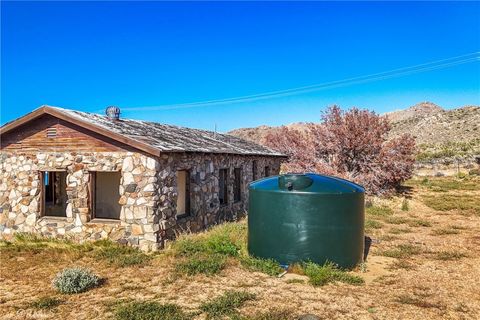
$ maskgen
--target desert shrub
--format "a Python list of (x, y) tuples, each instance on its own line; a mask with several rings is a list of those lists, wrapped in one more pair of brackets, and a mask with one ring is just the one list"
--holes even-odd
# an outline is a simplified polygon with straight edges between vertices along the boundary
[(304, 273), (309, 277), (309, 281), (312, 285), (317, 286), (322, 286), (331, 282), (338, 281), (355, 285), (359, 285), (364, 283), (364, 281), (361, 277), (349, 274), (348, 272), (338, 269), (334, 263), (328, 262), (323, 265), (321, 265), (311, 262), (306, 262), (304, 265)]
[(342, 111), (338, 106), (332, 106), (323, 113), (321, 124), (309, 124), (303, 132), (285, 127), (266, 136), (266, 142), (267, 146), (289, 155), (289, 162), (282, 167), (283, 171), (292, 172), (311, 171), (341, 177), (363, 185), (369, 194), (384, 194), (392, 191), (404, 181), (412, 176), (414, 161), (415, 143), (412, 136), (406, 135), (392, 139), (388, 139), (388, 134), (391, 128), (388, 119), (380, 116), (370, 111), (353, 108), (348, 111)]
[(53, 287), (58, 291), (62, 293), (68, 294), (79, 293), (86, 291), (98, 285), (100, 280), (100, 278), (92, 272), (90, 270), (78, 267), (68, 268), (58, 273), (52, 282)]
[(244, 291), (226, 291), (224, 294), (208, 302), (203, 303), (200, 307), (201, 310), (207, 314), (207, 319), (221, 319), (225, 317), (225, 316), (232, 317), (238, 316), (238, 312), (237, 308), (241, 307), (247, 301), (255, 299), (255, 295), (251, 293)]
[(36, 309), (52, 309), (56, 307), (62, 303), (62, 300), (59, 299), (54, 297), (41, 297), (31, 303), (30, 306)]
[(157, 302), (141, 302), (136, 301), (118, 306), (115, 311), (115, 319), (118, 320), (186, 320), (191, 319), (180, 307), (174, 304), (161, 304)]

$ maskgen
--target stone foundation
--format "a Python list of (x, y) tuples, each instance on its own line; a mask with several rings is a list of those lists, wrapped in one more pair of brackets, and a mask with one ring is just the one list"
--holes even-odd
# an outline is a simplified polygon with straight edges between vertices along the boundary
[[(248, 203), (248, 183), (253, 180), (253, 160), (257, 162), (257, 179), (265, 175), (265, 167), (269, 166), (271, 174), (278, 174), (282, 158), (271, 157), (189, 153), (167, 153), (157, 158), (147, 155), (133, 152), (57, 153), (38, 153), (0, 152), (0, 238), (9, 239), (17, 232), (35, 233), (45, 236), (71, 239), (78, 242), (108, 238), (119, 243), (137, 246), (144, 250), (154, 250), (163, 246), (166, 240), (174, 238), (178, 232), (196, 232), (221, 222), (234, 220), (245, 214)], [(91, 219), (92, 213), (89, 204), (89, 193), (88, 186), (92, 171), (120, 171), (119, 200), (121, 211), (119, 220)], [(42, 201), (40, 171), (67, 171), (67, 196), (66, 217), (53, 217), (41, 216), (41, 205)], [(190, 214), (181, 218), (176, 218), (176, 203), (177, 197), (176, 170), (190, 170)], [(218, 199), (219, 187), (219, 172), (221, 168), (229, 168), (228, 204), (221, 206)], [(241, 201), (233, 202), (233, 168), (242, 168)]]

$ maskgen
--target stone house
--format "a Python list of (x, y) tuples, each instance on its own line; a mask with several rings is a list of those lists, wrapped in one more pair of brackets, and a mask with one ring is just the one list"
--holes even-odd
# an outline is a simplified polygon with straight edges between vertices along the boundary
[(26, 232), (81, 241), (108, 238), (121, 243), (139, 247), (143, 250), (154, 250), (162, 247), (179, 232), (196, 232), (220, 222), (234, 220), (245, 214), (248, 202), (248, 183), (265, 176), (278, 174), (284, 155), (262, 146), (230, 135), (157, 123), (119, 118), (119, 108), (109, 107), (106, 116), (47, 106), (43, 106), (30, 113), (0, 127), (0, 238), (9, 239), (15, 232)]

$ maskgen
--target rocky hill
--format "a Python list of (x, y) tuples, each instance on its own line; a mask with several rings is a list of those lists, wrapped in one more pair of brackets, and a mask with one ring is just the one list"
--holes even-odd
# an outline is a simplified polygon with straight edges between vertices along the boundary
[(415, 105), (405, 110), (384, 114), (392, 121), (392, 136), (396, 136), (405, 133), (409, 133), (416, 137), (417, 144), (438, 144), (467, 142), (480, 137), (480, 106), (467, 106), (455, 109), (446, 110), (432, 103), (427, 102)]
[[(391, 138), (406, 133), (411, 133), (416, 139), (419, 151), (419, 159), (423, 159), (440, 158), (458, 156), (471, 156), (480, 154), (480, 106), (466, 106), (454, 109), (445, 109), (431, 102), (422, 102), (407, 109), (391, 112), (384, 114), (392, 122)], [(242, 128), (231, 131), (230, 134), (263, 144), (268, 133), (276, 131), (277, 127), (262, 126), (254, 128)], [(301, 130), (305, 127), (306, 123), (296, 123), (287, 125)]]

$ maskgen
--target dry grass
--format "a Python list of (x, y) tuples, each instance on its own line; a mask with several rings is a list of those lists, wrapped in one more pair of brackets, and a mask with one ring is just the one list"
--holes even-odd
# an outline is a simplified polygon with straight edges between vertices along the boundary
[[(58, 241), (47, 241), (25, 237), (15, 244), (0, 243), (0, 312), (2, 319), (111, 319), (132, 318), (131, 314), (163, 314), (174, 319), (206, 319), (210, 310), (222, 310), (227, 318), (269, 320), (294, 319), (302, 314), (314, 314), (324, 319), (480, 319), (480, 295), (475, 284), (480, 282), (480, 215), (475, 215), (475, 205), (480, 199), (479, 181), (440, 178), (442, 179), (415, 180), (408, 182), (412, 188), (408, 203), (408, 210), (402, 210), (404, 197), (381, 200), (366, 212), (371, 225), (366, 234), (381, 241), (372, 243), (365, 267), (352, 274), (365, 280), (363, 286), (335, 281), (319, 287), (311, 286), (308, 276), (289, 273), (281, 278), (263, 273), (275, 267), (264, 262), (249, 261), (244, 251), (245, 223), (231, 224), (227, 238), (221, 236), (225, 229), (215, 229), (215, 242), (207, 233), (196, 236), (185, 236), (185, 242), (179, 241), (172, 249), (160, 254), (144, 256), (137, 252), (104, 245), (75, 245)], [(51, 286), (51, 281), (57, 272), (71, 266), (88, 267), (106, 281), (101, 286), (80, 294), (70, 295), (57, 295)], [(175, 270), (183, 261), (196, 262), (190, 257), (209, 256), (220, 253), (225, 263), (211, 274), (207, 272), (179, 273)], [(248, 292), (234, 297), (238, 303), (232, 305), (220, 298), (227, 292)], [(290, 270), (300, 274), (305, 271), (298, 265)], [(204, 262), (186, 268), (190, 270), (205, 266)]]

